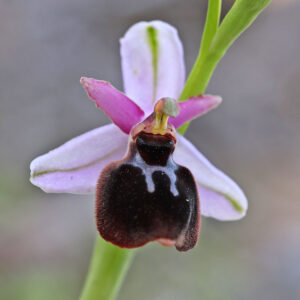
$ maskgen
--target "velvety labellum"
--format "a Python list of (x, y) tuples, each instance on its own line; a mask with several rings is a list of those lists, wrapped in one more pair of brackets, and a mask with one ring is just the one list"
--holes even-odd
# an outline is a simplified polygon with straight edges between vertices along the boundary
[(172, 134), (160, 135), (141, 131), (130, 141), (127, 154), (122, 160), (112, 163), (103, 170), (98, 181), (96, 196), (96, 221), (99, 232), (104, 239), (120, 247), (127, 248), (139, 247), (151, 241), (157, 241), (167, 246), (175, 245), (179, 251), (185, 251), (194, 247), (197, 242), (200, 228), (200, 207), (196, 184), (192, 174), (188, 169), (175, 163), (172, 157), (176, 142)]

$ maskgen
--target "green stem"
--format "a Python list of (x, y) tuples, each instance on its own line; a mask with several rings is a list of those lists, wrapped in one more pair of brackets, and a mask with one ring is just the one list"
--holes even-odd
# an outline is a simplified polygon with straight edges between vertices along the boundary
[[(179, 101), (184, 101), (190, 97), (198, 95), (204, 93), (205, 87), (201, 93), (196, 93), (193, 91), (194, 87), (193, 84), (200, 85), (201, 83), (201, 79), (204, 77), (199, 77), (199, 67), (201, 67), (205, 61), (208, 52), (213, 38), (217, 31), (219, 24), (220, 16), (221, 12), (222, 0), (209, 0), (208, 5), (205, 27), (204, 28), (199, 52), (196, 61), (188, 78), (184, 88), (179, 98)], [(182, 126), (178, 130), (179, 133), (183, 135), (189, 126), (189, 121)]]
[(121, 249), (105, 241), (99, 237), (97, 239), (89, 269), (87, 278), (81, 295), (80, 300), (112, 300), (116, 297), (132, 260), (135, 250)]
[[(197, 61), (204, 61), (207, 53), (208, 52), (213, 38), (216, 33), (219, 26), (222, 3), (222, 0), (209, 0), (208, 5), (207, 13), (206, 22), (203, 33), (199, 52)], [(185, 92), (183, 91), (181, 97), (183, 97), (186, 92), (188, 95), (188, 92), (185, 87)]]

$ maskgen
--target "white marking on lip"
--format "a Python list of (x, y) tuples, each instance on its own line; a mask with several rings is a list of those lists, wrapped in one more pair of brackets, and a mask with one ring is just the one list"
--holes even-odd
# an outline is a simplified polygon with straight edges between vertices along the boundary
[(146, 164), (144, 160), (143, 160), (138, 152), (137, 151), (134, 158), (127, 162), (127, 163), (140, 168), (144, 174), (147, 186), (147, 189), (149, 193), (153, 193), (155, 190), (155, 186), (152, 178), (152, 174), (156, 171), (159, 171), (167, 175), (170, 180), (171, 184), (170, 189), (171, 192), (175, 197), (179, 195), (179, 193), (176, 186), (176, 176), (175, 171), (176, 171), (178, 167), (177, 166), (173, 169), (167, 167), (157, 166), (153, 166)]

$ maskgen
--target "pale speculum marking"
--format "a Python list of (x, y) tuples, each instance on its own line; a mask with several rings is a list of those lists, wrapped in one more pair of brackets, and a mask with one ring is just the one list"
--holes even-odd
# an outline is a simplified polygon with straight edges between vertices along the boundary
[(170, 180), (170, 191), (175, 197), (179, 195), (179, 193), (176, 186), (176, 180), (177, 180), (175, 172), (176, 171), (178, 167), (175, 165), (171, 168), (167, 166), (152, 166), (147, 164), (142, 158), (138, 152), (137, 152), (134, 157), (126, 163), (132, 165), (141, 169), (145, 177), (145, 179), (147, 186), (147, 191), (152, 194), (155, 190), (155, 186), (152, 178), (152, 174), (157, 171), (158, 171), (167, 175)]

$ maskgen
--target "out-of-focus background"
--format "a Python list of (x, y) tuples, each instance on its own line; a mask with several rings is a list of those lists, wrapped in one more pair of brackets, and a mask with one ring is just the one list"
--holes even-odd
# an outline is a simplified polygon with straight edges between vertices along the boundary
[[(207, 0), (129, 0), (125, 2), (120, 0), (43, 0), (0, 0), (0, 248), (0, 300), (70, 300), (77, 299), (85, 277), (96, 233), (93, 215), (93, 198), (88, 196), (46, 194), (29, 183), (29, 164), (31, 160), (79, 134), (109, 122), (108, 118), (89, 100), (79, 83), (80, 76), (85, 75), (110, 81), (121, 90), (122, 83), (118, 40), (131, 24), (141, 20), (162, 19), (176, 26), (184, 44), (187, 70), (191, 67), (196, 56), (205, 18)], [(224, 101), (218, 109), (193, 122), (187, 133), (188, 138), (217, 166), (234, 178), (244, 190), (249, 200), (249, 211), (246, 218), (238, 222), (221, 222), (210, 219), (204, 219), (198, 247), (185, 254), (154, 244), (148, 245), (139, 251), (122, 288), (118, 299), (173, 300), (223, 299), (227, 300), (254, 299), (300, 299), (300, 201), (299, 197), (300, 175), (300, 2), (290, 0), (274, 0), (272, 4), (231, 48), (216, 70), (207, 92), (222, 95)], [(224, 1), (224, 13), (233, 1)]]

